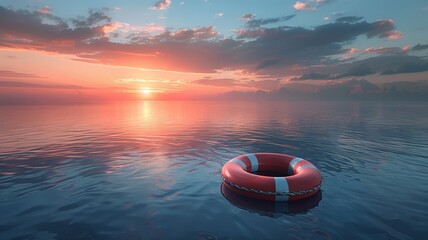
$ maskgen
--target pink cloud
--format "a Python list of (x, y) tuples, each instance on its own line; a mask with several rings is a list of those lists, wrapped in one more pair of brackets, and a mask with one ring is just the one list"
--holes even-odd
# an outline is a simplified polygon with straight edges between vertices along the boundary
[(300, 11), (301, 10), (309, 10), (311, 9), (307, 3), (302, 3), (304, 2), (297, 1), (293, 6), (295, 9)]
[(158, 2), (157, 0), (152, 8), (158, 10), (163, 10), (167, 9), (170, 5), (171, 4), (171, 0), (158, 0)]
[(372, 31), (367, 34), (369, 38), (376, 36), (389, 39), (394, 40), (398, 39), (402, 37), (402, 33), (396, 30), (395, 31), (394, 20), (390, 19), (386, 19), (384, 20), (380, 20), (373, 23), (373, 26)]
[(407, 45), (402, 48), (396, 47), (383, 47), (375, 48), (373, 47), (367, 48), (361, 53), (366, 54), (377, 54), (381, 55), (396, 54), (402, 54), (407, 52), (410, 48), (411, 47)]
[(119, 22), (113, 23), (119, 27), (116, 28), (120, 30), (120, 31), (125, 33), (134, 31), (135, 32), (150, 32), (148, 33), (155, 32), (161, 32), (165, 31), (166, 27), (162, 25), (160, 25), (153, 23), (146, 24), (145, 26), (140, 26), (132, 25), (128, 23)]
[[(328, 2), (330, 0), (308, 0), (305, 2), (298, 1), (293, 5), (294, 9), (295, 9), (299, 11), (304, 10), (315, 10), (322, 5)], [(327, 20), (329, 19), (325, 19), (323, 20)]]
[(51, 8), (47, 6), (45, 6), (41, 7), (38, 11), (39, 13), (44, 14), (51, 14)]
[(410, 51), (411, 48), (410, 45), (406, 45), (402, 47), (402, 51), (406, 53)]
[(388, 37), (388, 39), (395, 40), (400, 39), (402, 37), (402, 33), (398, 31), (394, 30), (395, 31), (391, 31)]
[(350, 54), (354, 53), (358, 53), (356, 52), (360, 51), (356, 48), (350, 48), (346, 50), (346, 53)]

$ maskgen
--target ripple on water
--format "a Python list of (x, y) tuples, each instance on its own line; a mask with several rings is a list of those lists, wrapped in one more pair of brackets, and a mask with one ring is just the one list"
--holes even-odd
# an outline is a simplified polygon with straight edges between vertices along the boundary
[[(290, 103), (278, 102), (264, 103), (226, 102), (145, 102), (137, 103), (6, 108), (0, 106), (0, 212), (0, 238), (71, 239), (167, 239), (172, 238), (195, 239), (274, 239), (285, 238), (328, 239), (375, 238), (421, 239), (425, 236), (428, 212), (425, 181), (428, 176), (428, 128), (426, 124), (428, 109), (424, 104), (352, 103)], [(324, 184), (319, 195), (306, 201), (285, 203), (271, 203), (259, 202), (226, 193), (221, 189), (220, 171), (224, 163), (236, 156), (251, 152), (279, 152), (301, 157), (313, 162), (322, 172)]]

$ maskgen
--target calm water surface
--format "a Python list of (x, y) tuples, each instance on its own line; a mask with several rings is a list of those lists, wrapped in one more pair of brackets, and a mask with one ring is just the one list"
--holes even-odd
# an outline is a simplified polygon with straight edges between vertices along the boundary
[[(352, 239), (426, 239), (428, 231), (428, 103), (296, 103), (274, 102), (266, 103), (224, 102), (138, 102), (59, 106), (0, 106), (0, 239)], [(305, 201), (279, 204), (260, 202), (242, 198), (222, 189), (220, 171), (224, 163), (238, 155), (253, 152), (279, 152), (302, 157), (312, 162), (321, 170), (324, 180), (321, 193)]]

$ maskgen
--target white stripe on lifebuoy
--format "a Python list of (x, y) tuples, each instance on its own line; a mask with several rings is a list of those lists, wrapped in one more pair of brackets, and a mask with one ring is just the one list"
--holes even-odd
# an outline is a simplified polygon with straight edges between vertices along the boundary
[(250, 160), (251, 164), (251, 172), (257, 172), (258, 170), (258, 163), (259, 165), (257, 158), (254, 154), (246, 154), (247, 158)]
[(234, 162), (240, 164), (238, 165), (242, 165), (241, 166), (245, 171), (247, 167), (246, 165), (242, 160), (238, 159), (234, 158), (236, 159), (232, 159), (231, 162)]
[(305, 169), (310, 168), (319, 170), (318, 169), (318, 168), (312, 164), (308, 164), (306, 165), (300, 166), (299, 169)]
[(295, 158), (291, 161), (289, 165), (288, 170), (289, 175), (293, 175), (294, 173), (294, 169), (297, 164), (298, 163), (303, 160), (304, 160), (304, 159), (296, 157), (297, 158)]
[[(274, 177), (275, 183), (275, 191), (276, 193), (283, 192), (289, 192), (289, 190), (288, 183), (285, 177)], [(288, 201), (288, 195), (276, 195), (275, 201)]]

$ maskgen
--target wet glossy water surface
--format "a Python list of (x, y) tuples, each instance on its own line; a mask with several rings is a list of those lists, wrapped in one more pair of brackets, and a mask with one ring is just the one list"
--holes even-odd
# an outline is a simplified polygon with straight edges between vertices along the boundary
[[(352, 239), (424, 239), (428, 233), (428, 103), (350, 103), (222, 102), (135, 102), (56, 106), (0, 106), (0, 239)], [(224, 163), (238, 155), (252, 152), (279, 152), (301, 157), (313, 162), (320, 170), (324, 178), (322, 192), (304, 201), (277, 204), (252, 200), (235, 195), (223, 187), (220, 172)]]

